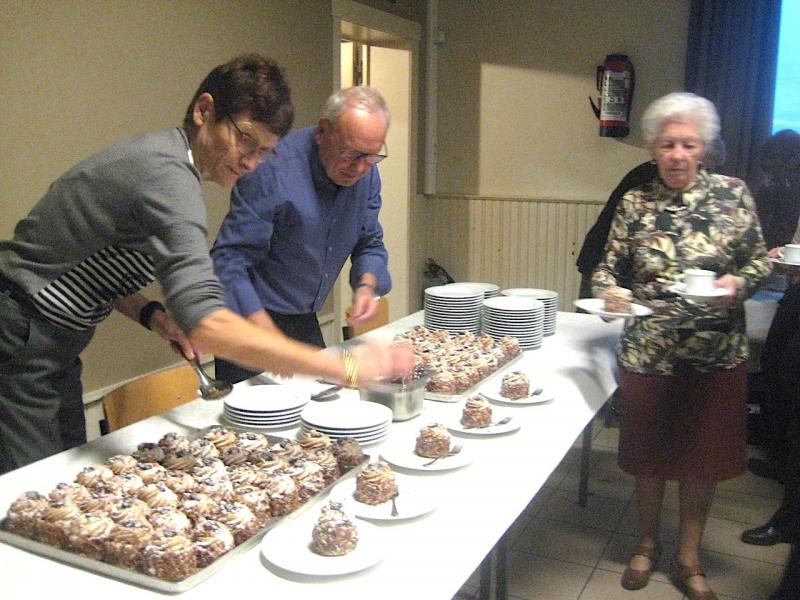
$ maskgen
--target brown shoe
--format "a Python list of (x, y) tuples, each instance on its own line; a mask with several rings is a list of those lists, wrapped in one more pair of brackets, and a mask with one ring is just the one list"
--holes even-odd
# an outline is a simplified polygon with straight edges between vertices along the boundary
[(681, 590), (689, 600), (719, 600), (713, 590), (701, 591), (696, 590), (689, 586), (688, 580), (693, 577), (697, 576), (706, 577), (701, 565), (697, 564), (691, 566), (687, 566), (680, 563), (676, 555), (672, 560), (671, 564), (670, 573), (673, 584)]
[(631, 557), (640, 556), (647, 557), (650, 561), (650, 568), (646, 570), (639, 570), (629, 567), (625, 569), (621, 579), (621, 584), (623, 588), (630, 590), (638, 590), (643, 588), (648, 584), (650, 577), (661, 554), (661, 549), (659, 546), (653, 547), (638, 545), (634, 550)]

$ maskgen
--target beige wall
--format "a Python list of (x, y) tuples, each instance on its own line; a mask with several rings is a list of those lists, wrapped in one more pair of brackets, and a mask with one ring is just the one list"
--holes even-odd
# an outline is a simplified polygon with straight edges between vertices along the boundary
[[(247, 0), (209, 2), (197, 0), (144, 0), (136, 2), (85, 0), (36, 1), (0, 0), (0, 127), (3, 142), (0, 146), (0, 237), (9, 237), (17, 220), (31, 208), (54, 178), (78, 161), (122, 137), (181, 124), (186, 106), (199, 83), (211, 68), (241, 52), (254, 51), (273, 56), (286, 68), (294, 93), (298, 127), (311, 124), (332, 87), (330, 2), (326, 0)], [(171, 364), (176, 357), (139, 326), (116, 314), (98, 328), (98, 333), (84, 355), (86, 392)], [(212, 184), (207, 188), (211, 241), (227, 208), (228, 194)]]
[[(465, 2), (461, 0), (439, 0), (439, 26), (446, 40), (438, 46), (438, 193), (576, 200), (603, 200), (626, 171), (646, 158), (639, 141), (638, 119), (647, 103), (659, 96), (682, 87), (689, 5), (688, 0), (609, 0), (590, 2), (579, 0)], [(632, 134), (621, 141), (597, 136), (597, 123), (587, 98), (595, 95), (595, 68), (610, 53), (628, 53), (635, 67), (637, 80), (632, 119), (635, 123)]]
[[(438, 45), (437, 194), (415, 201), (416, 218), (428, 228), (423, 247), (459, 280), (489, 281), (510, 287), (547, 287), (561, 292), (563, 309), (570, 309), (579, 278), (574, 264), (583, 236), (612, 189), (630, 168), (649, 158), (641, 142), (638, 122), (645, 107), (657, 97), (682, 88), (688, 24), (689, 0), (607, 0), (592, 2), (578, 0), (465, 2), (458, 0), (439, 0), (439, 27), (445, 40)], [(601, 138), (587, 97), (596, 97), (595, 69), (609, 53), (627, 53), (636, 68), (636, 83), (631, 134), (623, 139)], [(501, 214), (512, 219), (504, 225), (497, 220)], [(583, 212), (574, 203), (591, 203)]]

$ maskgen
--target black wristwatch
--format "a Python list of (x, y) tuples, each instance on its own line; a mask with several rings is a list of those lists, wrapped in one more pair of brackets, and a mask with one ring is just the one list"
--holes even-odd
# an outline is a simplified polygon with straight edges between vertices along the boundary
[(144, 306), (140, 311), (139, 316), (139, 321), (141, 325), (148, 329), (151, 329), (150, 322), (155, 311), (160, 310), (166, 312), (166, 309), (162, 303), (158, 301), (151, 301)]

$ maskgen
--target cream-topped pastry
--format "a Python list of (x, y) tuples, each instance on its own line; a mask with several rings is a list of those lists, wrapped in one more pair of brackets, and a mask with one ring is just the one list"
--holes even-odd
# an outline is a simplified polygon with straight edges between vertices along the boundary
[(530, 395), (530, 382), (527, 374), (521, 371), (514, 371), (504, 375), (501, 381), (500, 395), (507, 399), (514, 400), (525, 398)]
[(207, 495), (217, 502), (229, 498), (232, 491), (232, 485), (229, 478), (219, 479), (215, 479), (211, 477), (203, 477), (195, 479), (195, 486), (193, 490), (199, 493)]
[(219, 458), (219, 451), (215, 445), (208, 439), (204, 438), (200, 438), (191, 442), (189, 448), (190, 453), (200, 459), (205, 458)]
[(200, 459), (187, 447), (171, 452), (166, 452), (161, 464), (169, 470), (189, 472), (197, 465)]
[(132, 455), (119, 454), (109, 457), (104, 463), (116, 474), (133, 469), (137, 466), (138, 462)]
[(467, 399), (462, 412), (461, 423), (466, 429), (475, 428), (486, 427), (491, 424), (492, 416), (492, 409), (488, 402), (479, 396), (474, 396)]
[(49, 505), (49, 501), (47, 497), (35, 491), (28, 491), (21, 495), (12, 503), (7, 512), (6, 518), (5, 527), (10, 532), (30, 538), (33, 537), (34, 530), (36, 522), (40, 519), (42, 513)]
[(307, 430), (309, 431), (304, 432), (299, 441), (301, 447), (306, 455), (310, 452), (320, 449), (326, 449), (330, 447), (332, 443), (332, 441), (330, 437), (314, 429)]
[(154, 530), (148, 521), (141, 519), (129, 519), (125, 521), (118, 522), (105, 543), (105, 559), (111, 564), (135, 570), (139, 565), (139, 558), (141, 551), (154, 535)]
[(256, 518), (259, 528), (263, 527), (271, 518), (270, 498), (269, 493), (265, 490), (260, 488), (249, 486), (235, 487), (231, 498), (236, 502), (240, 503), (248, 507)]
[(166, 478), (161, 482), (177, 494), (179, 494), (190, 491), (196, 486), (196, 481), (194, 477), (187, 473), (182, 471), (168, 471)]
[(220, 458), (225, 465), (229, 467), (243, 464), (247, 462), (249, 457), (249, 452), (245, 449), (238, 445), (233, 445), (222, 450)]
[(345, 473), (364, 462), (365, 456), (359, 442), (353, 438), (342, 438), (335, 441), (332, 446), (332, 450), (336, 458), (341, 473)]
[(221, 426), (212, 426), (209, 430), (203, 437), (210, 442), (221, 452), (227, 447), (235, 445), (237, 441), (236, 433)]
[(223, 501), (219, 503), (217, 510), (212, 516), (212, 518), (227, 526), (230, 530), (234, 537), (235, 543), (238, 545), (251, 537), (258, 531), (259, 525), (252, 511), (246, 506), (239, 502), (227, 501)]
[(241, 432), (237, 434), (237, 445), (244, 450), (248, 454), (269, 449), (269, 441), (265, 435), (255, 432)]
[(304, 502), (320, 492), (324, 489), (325, 485), (324, 473), (319, 465), (305, 459), (299, 459), (286, 469), (286, 473), (292, 477), (296, 482), (300, 501)]
[(68, 548), (68, 530), (71, 521), (77, 518), (82, 514), (79, 508), (75, 503), (60, 501), (51, 501), (47, 507), (42, 511), (39, 519), (35, 526), (34, 534), (35, 538), (45, 544), (59, 548)]
[(306, 459), (320, 466), (322, 470), (324, 481), (324, 485), (328, 485), (337, 479), (340, 474), (338, 463), (336, 458), (332, 452), (330, 447), (326, 448), (320, 448), (306, 452)]
[(174, 582), (181, 581), (197, 571), (197, 566), (194, 553), (194, 545), (188, 537), (172, 530), (157, 532), (142, 550), (140, 560), (141, 570), (145, 573), (165, 580)]
[(232, 549), (235, 545), (235, 541), (232, 533), (225, 525), (217, 521), (208, 519), (202, 522), (192, 531), (192, 535), (195, 551), (197, 566), (201, 568), (207, 566)]
[(190, 447), (190, 442), (187, 437), (176, 432), (168, 432), (159, 440), (158, 445), (163, 451), (165, 455), (170, 454), (174, 454), (181, 451), (188, 451)]
[(312, 531), (312, 549), (315, 553), (325, 556), (341, 556), (353, 551), (358, 543), (358, 531), (352, 519), (343, 512), (341, 503), (330, 502), (327, 506), (323, 507), (320, 515)]
[(295, 460), (305, 457), (302, 448), (298, 442), (288, 439), (284, 439), (275, 444), (270, 448), (272, 452), (284, 460), (288, 464), (292, 464)]
[(268, 472), (283, 468), (288, 464), (278, 455), (269, 450), (264, 450), (251, 453), (249, 456), (249, 461), (252, 466), (260, 471)]
[(150, 462), (138, 463), (132, 472), (141, 477), (145, 484), (157, 483), (166, 478), (167, 469), (158, 463)]
[(450, 452), (451, 438), (445, 426), (438, 423), (433, 423), (421, 429), (416, 441), (415, 448), (415, 452), (422, 457), (433, 458), (440, 458), (445, 456)]
[(163, 483), (157, 483), (153, 484), (147, 484), (138, 490), (137, 494), (137, 498), (147, 503), (152, 508), (156, 508), (168, 506), (175, 507), (178, 503), (178, 496), (168, 487)]
[(94, 513), (80, 515), (71, 521), (67, 532), (69, 549), (79, 554), (95, 560), (101, 560), (105, 553), (105, 545), (115, 527), (115, 523), (107, 515)]
[(117, 523), (131, 520), (146, 520), (146, 516), (151, 510), (147, 503), (136, 498), (131, 497), (129, 498), (123, 498), (114, 503), (110, 508), (108, 512), (109, 516)]
[(108, 514), (114, 505), (123, 497), (119, 492), (115, 492), (104, 489), (93, 491), (90, 497), (82, 500), (78, 503), (78, 507), (83, 513)]
[(72, 503), (79, 503), (80, 501), (89, 497), (91, 493), (84, 485), (77, 483), (71, 483), (61, 482), (48, 494), (48, 498), (52, 501), (60, 501)]
[(204, 520), (210, 517), (217, 509), (217, 501), (207, 494), (194, 491), (183, 494), (180, 500), (179, 508), (196, 526)]
[(297, 484), (291, 476), (281, 471), (274, 471), (268, 475), (268, 478), (264, 486), (270, 497), (271, 511), (274, 516), (282, 516), (290, 513), (298, 507), (300, 502)]
[(228, 479), (228, 473), (225, 465), (220, 459), (207, 457), (200, 460), (198, 463), (190, 472), (196, 479), (209, 478), (220, 482)]
[(142, 478), (134, 472), (130, 471), (125, 471), (115, 475), (105, 483), (105, 489), (112, 493), (123, 495), (135, 495), (140, 488), (145, 484)]
[(164, 451), (157, 443), (143, 442), (138, 445), (137, 450), (132, 453), (133, 457), (142, 463), (160, 463), (164, 457)]
[(146, 517), (155, 530), (162, 530), (169, 529), (181, 533), (191, 529), (192, 524), (188, 516), (183, 512), (177, 508), (164, 506), (152, 510)]
[(356, 488), (354, 494), (354, 498), (360, 502), (371, 505), (375, 505), (380, 504), (389, 500), (398, 492), (398, 488), (394, 474), (388, 464), (382, 461), (378, 461), (367, 464), (364, 468), (356, 477)]

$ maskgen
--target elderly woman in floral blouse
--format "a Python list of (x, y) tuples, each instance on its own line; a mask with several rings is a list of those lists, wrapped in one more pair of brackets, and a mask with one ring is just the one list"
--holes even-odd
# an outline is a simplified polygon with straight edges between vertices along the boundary
[[(707, 172), (701, 164), (707, 147), (719, 132), (719, 117), (710, 101), (690, 93), (673, 93), (654, 101), (643, 115), (643, 135), (658, 169), (658, 178), (626, 193), (617, 209), (602, 260), (592, 276), (594, 296), (622, 281), (632, 281), (634, 301), (652, 307), (653, 315), (628, 321), (617, 352), (622, 416), (619, 447), (620, 468), (636, 476), (640, 541), (622, 578), (623, 588), (638, 589), (645, 587), (660, 555), (659, 530), (665, 480), (679, 481), (679, 541), (671, 567), (672, 580), (691, 599), (715, 599), (698, 560), (700, 544), (716, 481), (737, 476), (746, 469), (746, 372), (747, 350), (743, 302), (770, 272), (770, 264), (750, 192), (741, 180)], [(714, 299), (688, 299), (669, 290), (688, 267), (716, 272)]]

